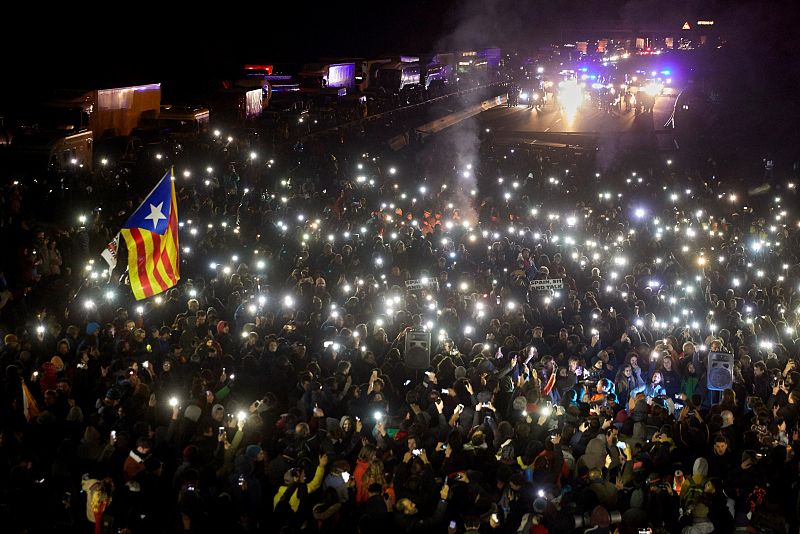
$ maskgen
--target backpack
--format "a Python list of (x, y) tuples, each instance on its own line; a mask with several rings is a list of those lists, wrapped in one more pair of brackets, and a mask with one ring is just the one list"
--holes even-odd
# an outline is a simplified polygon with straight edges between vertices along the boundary
[(508, 439), (503, 443), (495, 456), (497, 461), (504, 464), (508, 465), (512, 465), (516, 464), (516, 456), (514, 447), (511, 439)]
[(699, 484), (694, 482), (693, 477), (691, 476), (686, 479), (686, 487), (681, 489), (680, 494), (680, 499), (684, 510), (688, 509), (695, 502), (704, 495), (705, 480), (701, 481)]

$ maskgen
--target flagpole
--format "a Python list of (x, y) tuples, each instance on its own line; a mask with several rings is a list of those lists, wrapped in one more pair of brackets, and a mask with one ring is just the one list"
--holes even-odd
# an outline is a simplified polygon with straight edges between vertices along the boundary
[[(139, 205), (132, 213), (134, 213), (143, 206), (147, 198), (149, 198), (167, 176), (169, 176), (171, 181), (174, 176), (174, 167), (171, 165), (169, 171), (157, 183), (145, 197), (143, 201)], [(81, 283), (67, 304), (67, 309), (73, 303), (80, 293), (90, 275), (85, 275), (82, 280)], [(110, 284), (111, 277), (114, 269), (109, 265), (109, 272), (108, 279), (106, 283)], [(120, 284), (122, 279), (127, 273), (129, 268), (128, 268), (127, 264), (125, 270), (118, 280)], [(121, 238), (120, 232), (119, 231), (114, 239)], [(100, 255), (102, 256), (102, 251)]]
[[(143, 206), (145, 202), (153, 193), (157, 189), (161, 183), (167, 176), (166, 173), (157, 183), (145, 197), (143, 201), (139, 205), (136, 209), (131, 212), (131, 214), (136, 212)], [(116, 240), (117, 242), (117, 249), (116, 254), (118, 254), (119, 248), (119, 242), (122, 237), (119, 231), (116, 235), (112, 240), (112, 242)], [(171, 181), (174, 176), (174, 167), (170, 166), (168, 173)], [(113, 269), (109, 267), (109, 283)], [(103, 252), (108, 249), (106, 247)], [(100, 253), (101, 257), (102, 257), (102, 252)], [(126, 270), (127, 273), (127, 267)]]

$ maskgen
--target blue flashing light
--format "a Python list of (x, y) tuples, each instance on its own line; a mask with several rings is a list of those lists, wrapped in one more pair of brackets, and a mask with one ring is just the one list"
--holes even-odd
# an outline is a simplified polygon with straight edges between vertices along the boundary
[(671, 74), (671, 70), (669, 69), (664, 69), (660, 71), (661, 74), (666, 76), (670, 76)]

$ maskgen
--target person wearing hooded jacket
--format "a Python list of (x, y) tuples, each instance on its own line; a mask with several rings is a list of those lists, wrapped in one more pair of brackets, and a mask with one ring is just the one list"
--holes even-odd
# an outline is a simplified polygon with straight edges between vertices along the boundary
[(707, 480), (708, 470), (708, 462), (704, 457), (699, 457), (694, 461), (692, 476), (685, 479), (680, 492), (681, 505), (684, 510), (688, 510), (703, 493), (705, 484)]
[[(588, 470), (595, 469), (601, 470), (605, 469), (612, 470), (620, 465), (619, 449), (616, 445), (616, 428), (609, 427), (604, 429), (588, 442), (585, 453), (579, 458), (576, 464), (578, 466), (584, 465)], [(608, 456), (611, 462), (606, 466), (606, 460)]]
[(285, 493), (291, 489), (292, 494), (289, 498), (289, 504), (294, 513), (299, 510), (301, 502), (298, 493), (298, 489), (299, 485), (305, 485), (306, 494), (312, 493), (318, 489), (322, 483), (326, 466), (328, 462), (327, 454), (319, 456), (319, 463), (315, 471), (315, 474), (311, 481), (305, 483), (305, 474), (300, 470), (291, 470), (287, 472), (284, 478), (284, 484), (280, 486), (273, 499), (273, 509), (277, 508), (278, 504), (283, 498)]

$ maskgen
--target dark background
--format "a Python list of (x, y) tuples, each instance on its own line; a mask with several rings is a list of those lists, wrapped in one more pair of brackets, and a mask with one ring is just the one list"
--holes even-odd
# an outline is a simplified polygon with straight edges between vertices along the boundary
[(495, 46), (527, 52), (546, 44), (561, 42), (562, 30), (585, 28), (586, 39), (603, 37), (602, 33), (593, 34), (591, 28), (656, 26), (679, 27), (684, 20), (712, 19), (725, 44), (720, 50), (706, 48), (688, 56), (695, 65), (695, 77), (713, 102), (713, 126), (707, 135), (724, 135), (718, 142), (735, 150), (744, 145), (783, 146), (796, 153), (800, 140), (800, 8), (794, 0), (439, 0), (307, 2), (242, 2), (215, 0), (211, 2), (179, 5), (136, 2), (64, 3), (53, 6), (31, 3), (6, 6), (8, 15), (0, 21), (2, 33), (0, 117), (10, 117), (54, 88), (89, 88), (121, 86), (138, 83), (161, 82), (164, 102), (188, 101), (222, 79), (238, 77), (245, 61), (295, 65), (322, 57), (378, 57), (386, 55), (417, 54)]
[(417, 53), (481, 46), (534, 47), (558, 38), (561, 27), (590, 27), (607, 21), (640, 24), (713, 18), (739, 52), (773, 68), (786, 69), (793, 78), (800, 70), (796, 59), (799, 42), (796, 30), (800, 8), (791, 0), (770, 1), (612, 0), (551, 1), (533, 0), (438, 0), (311, 2), (234, 2), (215, 0), (181, 6), (137, 2), (67, 3), (46, 7), (38, 3), (18, 4), (2, 23), (4, 85), (27, 81), (55, 83), (106, 81), (110, 79), (149, 81), (187, 76), (221, 75), (247, 61), (300, 62), (324, 56), (366, 57), (384, 54)]

